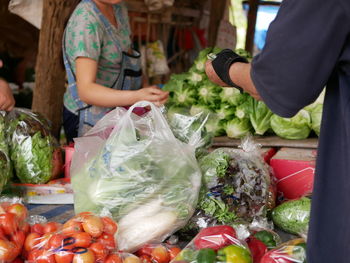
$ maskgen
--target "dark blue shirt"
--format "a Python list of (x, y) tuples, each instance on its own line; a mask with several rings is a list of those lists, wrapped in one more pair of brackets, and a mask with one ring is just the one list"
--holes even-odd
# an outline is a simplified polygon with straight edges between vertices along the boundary
[(315, 179), (310, 227), (308, 239), (308, 263), (349, 263), (350, 237), (350, 33), (350, 0), (284, 0), (276, 18), (269, 28), (265, 47), (261, 53), (253, 60), (251, 76), (259, 94), (273, 112), (284, 117), (291, 117), (301, 109), (314, 101), (326, 85), (327, 86), (321, 130)]

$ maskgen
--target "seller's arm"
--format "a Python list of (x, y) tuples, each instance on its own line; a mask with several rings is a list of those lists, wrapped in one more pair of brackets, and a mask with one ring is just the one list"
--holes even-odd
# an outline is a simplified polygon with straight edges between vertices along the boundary
[(96, 83), (96, 77), (98, 66), (97, 62), (91, 58), (81, 57), (76, 58), (76, 74), (78, 91), (80, 99), (88, 104), (103, 107), (107, 107), (128, 106), (142, 100), (146, 100), (152, 102), (157, 105), (160, 105), (165, 103), (168, 97), (169, 93), (163, 91), (155, 86), (144, 88), (136, 91), (116, 90), (106, 87)]

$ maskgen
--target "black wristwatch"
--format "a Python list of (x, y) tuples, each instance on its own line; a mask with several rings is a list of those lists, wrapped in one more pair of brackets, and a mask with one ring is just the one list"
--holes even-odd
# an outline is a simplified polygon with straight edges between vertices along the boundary
[(228, 86), (236, 88), (243, 92), (242, 88), (235, 84), (231, 79), (229, 75), (229, 70), (232, 64), (238, 62), (244, 63), (248, 63), (248, 61), (244, 58), (240, 56), (233, 51), (229, 49), (224, 49), (223, 51), (219, 52), (216, 56), (216, 58), (212, 61), (212, 65), (214, 69), (214, 70), (221, 80), (228, 85)]

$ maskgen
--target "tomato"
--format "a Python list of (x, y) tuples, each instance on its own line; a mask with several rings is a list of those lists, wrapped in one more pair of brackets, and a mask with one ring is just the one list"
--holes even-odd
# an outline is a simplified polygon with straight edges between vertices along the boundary
[(101, 219), (104, 225), (103, 232), (108, 233), (106, 234), (114, 235), (117, 231), (117, 226), (116, 222), (112, 221), (114, 220), (108, 217), (102, 217)]
[(14, 243), (9, 241), (0, 239), (0, 262), (5, 262), (14, 260), (18, 255), (19, 254), (19, 250), (17, 249)]
[(0, 225), (0, 239), (5, 239), (6, 238), (5, 235), (4, 231), (2, 229)]
[(21, 230), (27, 235), (30, 231), (30, 227), (29, 223), (25, 222), (24, 221), (20, 228), (20, 230)]
[(138, 256), (144, 255), (151, 256), (152, 250), (154, 249), (154, 245), (148, 244), (145, 245), (138, 250), (135, 254)]
[(104, 245), (100, 243), (94, 243), (88, 248), (95, 253), (96, 261), (104, 261), (106, 258), (108, 254), (108, 251)]
[(142, 255), (138, 258), (140, 258), (141, 263), (153, 263), (151, 257), (147, 255)]
[(55, 263), (55, 258), (53, 253), (49, 251), (45, 250), (39, 250), (39, 251), (35, 260), (36, 263)]
[(33, 225), (32, 224), (31, 229), (32, 234), (33, 232), (39, 234), (39, 235), (43, 235), (44, 233), (44, 228), (42, 224), (38, 223)]
[(24, 245), (25, 250), (29, 252), (29, 251), (33, 250), (33, 249), (38, 247), (41, 241), (41, 236), (37, 233), (31, 233), (26, 237)]
[(18, 220), (14, 214), (10, 213), (6, 213), (4, 214), (0, 214), (0, 225), (6, 235), (10, 235), (18, 230)]
[(122, 258), (115, 254), (111, 254), (113, 255), (109, 255), (106, 260), (105, 263), (123, 263), (123, 262)]
[(47, 233), (43, 235), (40, 239), (40, 243), (38, 244), (40, 248), (50, 249), (49, 248), (49, 242), (51, 238), (54, 234), (52, 233)]
[(19, 257), (18, 257), (13, 261), (11, 262), (13, 263), (24, 263), (24, 260)]
[(134, 256), (129, 256), (125, 258), (124, 257), (123, 263), (141, 263), (141, 261), (138, 257)]
[(42, 250), (34, 249), (32, 250), (28, 253), (27, 260), (29, 263), (35, 263), (37, 258), (41, 255), (42, 252), (40, 251)]
[(161, 245), (160, 245), (156, 247), (152, 250), (151, 257), (152, 255), (152, 260), (156, 261), (158, 263), (168, 263), (170, 260), (170, 255), (165, 247)]
[(55, 232), (60, 229), (60, 228), (62, 225), (56, 222), (50, 222), (46, 223), (43, 227), (44, 233), (51, 233)]
[(170, 261), (174, 259), (181, 251), (182, 250), (178, 247), (170, 247), (169, 249), (168, 247), (170, 257)]
[(89, 249), (87, 249), (86, 252), (81, 252), (83, 253), (76, 252), (76, 253), (73, 258), (73, 263), (94, 263), (95, 261), (95, 256), (93, 252)]
[(114, 237), (114, 236), (104, 233), (97, 239), (97, 242), (102, 244), (109, 250), (114, 250), (116, 247), (116, 243)]
[(82, 222), (86, 217), (94, 215), (92, 212), (82, 212), (73, 217), (73, 220), (74, 218), (77, 222), (78, 221)]
[(21, 249), (23, 247), (26, 237), (25, 233), (23, 232), (25, 231), (18, 231), (14, 233), (11, 237), (11, 241), (14, 242), (17, 247)]
[(82, 224), (84, 231), (91, 235), (93, 237), (100, 237), (103, 232), (104, 227), (103, 222), (99, 217), (92, 215), (91, 215), (84, 218)]
[(76, 221), (71, 219), (64, 224), (62, 228), (62, 233), (66, 235), (68, 235), (77, 232), (81, 232), (83, 230), (81, 222)]
[(86, 248), (90, 246), (92, 239), (90, 235), (88, 233), (84, 232), (77, 232), (70, 235), (74, 240), (74, 247), (82, 247)]
[(53, 234), (49, 240), (48, 243), (48, 248), (52, 250), (67, 249), (65, 250), (72, 249), (73, 247), (73, 242), (68, 242), (71, 240), (66, 240), (67, 238), (65, 235), (61, 234)]
[(60, 252), (56, 252), (54, 256), (56, 263), (71, 263), (73, 260), (74, 254), (70, 251), (58, 251)]
[(26, 218), (28, 213), (27, 209), (24, 205), (19, 203), (15, 203), (6, 208), (6, 212), (14, 214), (20, 222), (24, 221)]

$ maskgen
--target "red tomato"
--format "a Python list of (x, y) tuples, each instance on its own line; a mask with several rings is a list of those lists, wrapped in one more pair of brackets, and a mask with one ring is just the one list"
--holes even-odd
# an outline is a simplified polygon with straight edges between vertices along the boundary
[(2, 229), (0, 225), (0, 239), (5, 239), (6, 238), (5, 235), (4, 231)]
[(11, 237), (11, 241), (13, 241), (16, 245), (18, 248), (22, 249), (22, 248), (24, 244), (25, 238), (26, 240), (26, 236), (24, 232), (25, 231), (18, 231), (14, 233)]
[(73, 263), (94, 263), (95, 261), (95, 256), (93, 252), (89, 249), (87, 249), (87, 251), (82, 253), (76, 252), (76, 253), (73, 258)]
[(115, 254), (111, 254), (113, 255), (109, 255), (106, 260), (105, 263), (123, 263), (123, 262), (122, 258)]
[(20, 228), (26, 235), (29, 233), (30, 233), (30, 227), (29, 223), (25, 222), (24, 222)]
[(170, 255), (165, 247), (161, 245), (159, 245), (153, 249), (151, 254), (152, 260), (156, 261), (158, 263), (168, 263), (170, 260)]
[(83, 230), (81, 222), (76, 221), (71, 219), (64, 224), (62, 228), (62, 233), (66, 235), (68, 235), (77, 232), (81, 232)]
[(151, 257), (147, 255), (142, 255), (139, 257), (141, 261), (141, 263), (153, 263)]
[(93, 237), (100, 237), (103, 232), (104, 226), (102, 221), (101, 218), (98, 217), (93, 215), (89, 215), (91, 216), (88, 216), (83, 219), (82, 226), (85, 232), (86, 232), (92, 236)]
[(13, 261), (11, 262), (13, 263), (24, 263), (24, 260), (19, 257), (18, 257)]
[(97, 239), (97, 242), (102, 244), (109, 250), (114, 250), (116, 247), (116, 243), (114, 237), (114, 236), (104, 233)]
[(52, 233), (47, 233), (45, 234), (41, 237), (40, 242), (38, 245), (42, 248), (49, 249), (49, 242), (51, 238), (54, 234)]
[(42, 254), (41, 250), (35, 249), (33, 250), (32, 250), (28, 253), (27, 260), (30, 263), (36, 263), (36, 260), (39, 256), (40, 258), (41, 252)]
[(42, 224), (38, 223), (33, 225), (32, 224), (31, 229), (32, 234), (33, 232), (39, 234), (39, 235), (43, 235), (44, 233), (44, 228)]
[(41, 236), (37, 233), (31, 233), (26, 237), (24, 245), (25, 250), (29, 252), (29, 251), (33, 250), (33, 249), (38, 247), (41, 241)]
[(86, 248), (90, 246), (92, 239), (90, 235), (88, 233), (84, 232), (77, 232), (70, 235), (74, 240), (73, 239), (74, 245), (74, 247), (82, 247)]
[(10, 213), (6, 213), (4, 214), (0, 214), (0, 225), (6, 235), (10, 235), (18, 230), (18, 220), (14, 214)]
[(139, 256), (144, 255), (151, 256), (152, 250), (154, 249), (154, 245), (148, 244), (145, 245), (138, 250), (135, 254)]
[(71, 263), (73, 260), (74, 254), (70, 251), (58, 251), (60, 252), (56, 252), (54, 256), (56, 263)]
[(55, 258), (53, 253), (49, 251), (45, 250), (38, 250), (40, 251), (37, 255), (36, 259), (35, 260), (36, 263), (55, 263)]
[(73, 220), (74, 218), (77, 222), (78, 221), (82, 222), (83, 220), (84, 219), (89, 216), (94, 215), (92, 212), (82, 212), (78, 214), (73, 217)]
[(62, 248), (63, 249), (67, 249), (65, 250), (71, 249), (73, 248), (73, 244), (68, 244), (69, 240), (68, 239), (66, 243), (65, 240), (67, 238), (65, 235), (59, 234), (54, 234), (50, 239), (48, 243), (48, 247), (53, 250), (58, 249), (58, 250)]
[(51, 233), (55, 232), (60, 229), (60, 228), (62, 225), (56, 222), (50, 222), (46, 223), (43, 227), (44, 233)]
[(28, 212), (26, 207), (22, 204), (18, 203), (14, 203), (16, 204), (13, 204), (8, 207), (7, 206), (6, 212), (14, 214), (20, 222), (24, 221), (27, 216)]
[(173, 260), (181, 251), (182, 250), (178, 247), (170, 247), (169, 249), (168, 247), (170, 258), (170, 260)]
[(104, 261), (106, 258), (108, 254), (108, 251), (104, 245), (100, 243), (93, 243), (89, 248), (90, 250), (94, 252), (96, 260), (97, 261)]
[(19, 254), (20, 252), (19, 250), (14, 243), (6, 240), (0, 240), (0, 262), (5, 262), (9, 261), (10, 262), (16, 258)]
[(101, 219), (104, 225), (103, 232), (108, 233), (106, 234), (114, 235), (117, 231), (117, 226), (116, 222), (114, 222), (111, 218), (107, 217), (102, 217)]

